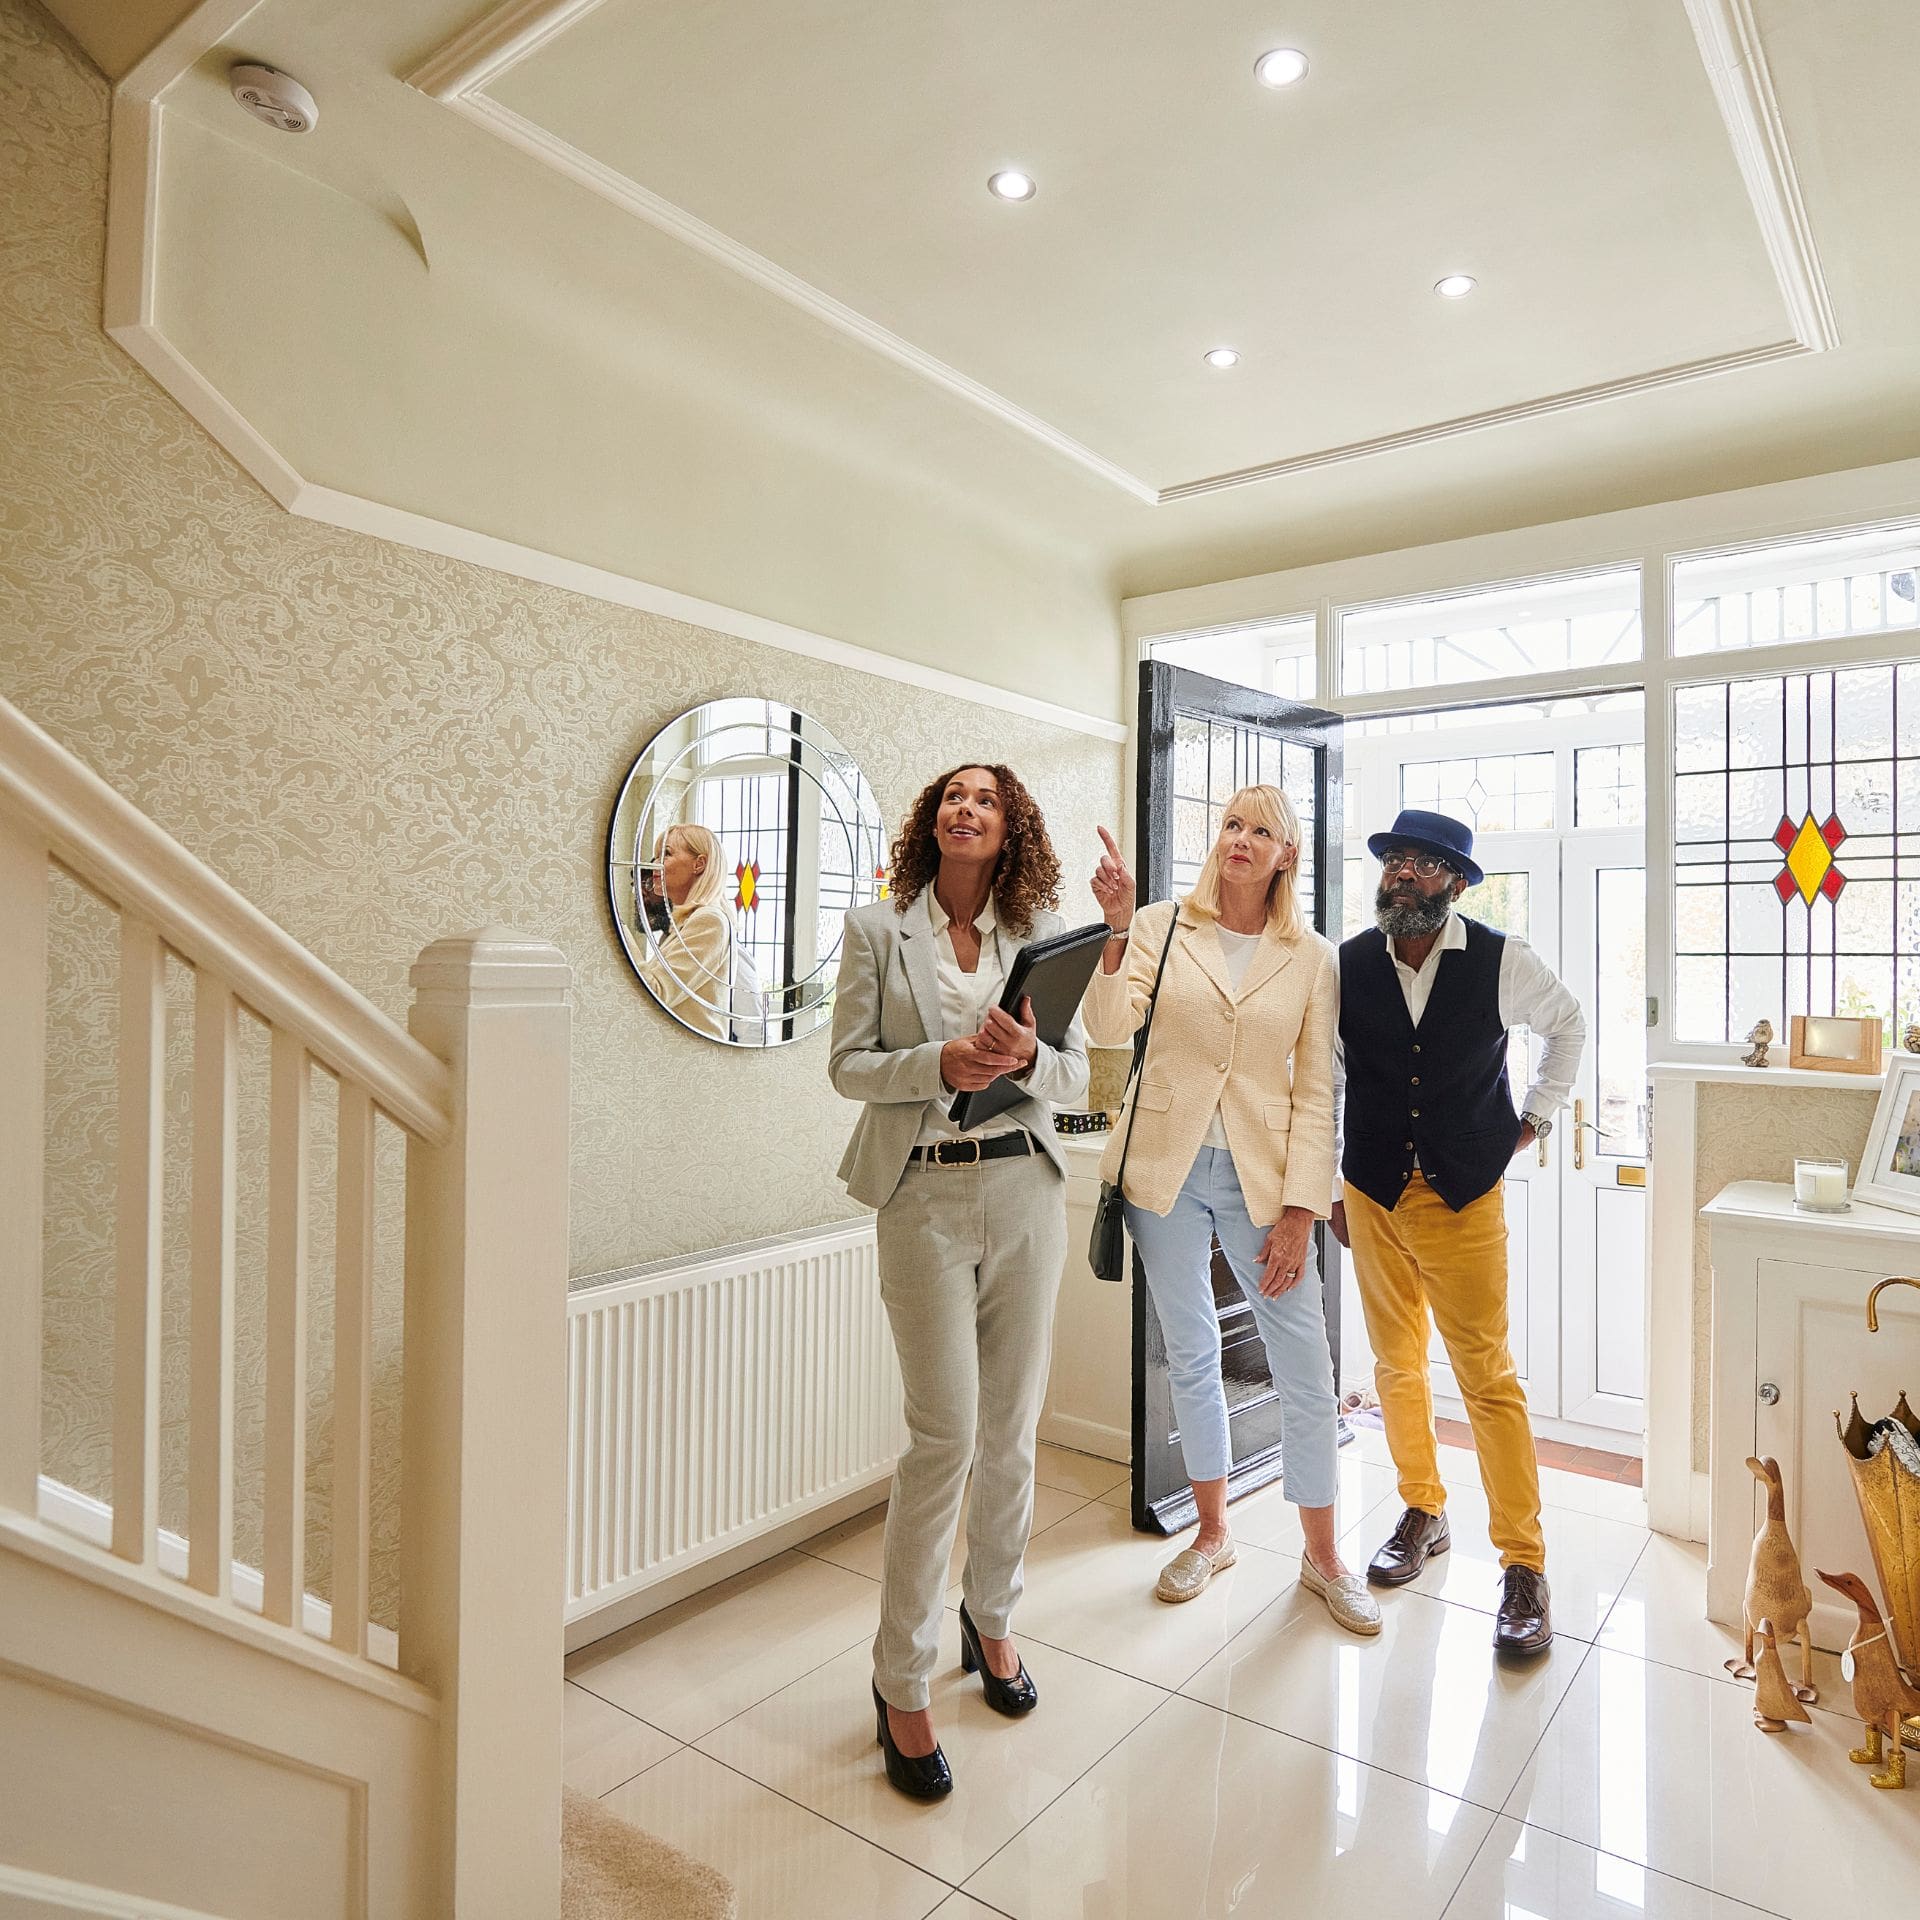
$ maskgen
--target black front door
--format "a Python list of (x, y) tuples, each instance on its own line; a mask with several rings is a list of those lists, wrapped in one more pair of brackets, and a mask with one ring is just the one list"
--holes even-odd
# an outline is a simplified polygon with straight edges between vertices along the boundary
[[(1142, 664), (1139, 714), (1141, 761), (1137, 822), (1142, 904), (1188, 893), (1217, 834), (1224, 802), (1240, 787), (1262, 782), (1288, 794), (1303, 825), (1300, 902), (1309, 924), (1337, 942), (1341, 925), (1342, 824), (1341, 722), (1337, 716), (1152, 660)], [(1172, 1534), (1192, 1524), (1195, 1514), (1169, 1398), (1165, 1347), (1136, 1253), (1133, 1262), (1132, 1513), (1136, 1527)], [(1216, 1245), (1212, 1268), (1232, 1445), (1230, 1498), (1269, 1482), (1281, 1474), (1279, 1407), (1253, 1316)], [(1316, 1230), (1336, 1384), (1339, 1378), (1340, 1248), (1324, 1225)]]

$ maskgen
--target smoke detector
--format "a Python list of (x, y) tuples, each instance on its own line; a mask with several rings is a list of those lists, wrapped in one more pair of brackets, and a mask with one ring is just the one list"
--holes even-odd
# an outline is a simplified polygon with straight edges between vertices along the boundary
[(229, 78), (232, 95), (244, 108), (266, 124), (285, 133), (303, 133), (312, 129), (318, 119), (318, 107), (312, 95), (298, 81), (265, 65), (242, 62), (231, 67)]

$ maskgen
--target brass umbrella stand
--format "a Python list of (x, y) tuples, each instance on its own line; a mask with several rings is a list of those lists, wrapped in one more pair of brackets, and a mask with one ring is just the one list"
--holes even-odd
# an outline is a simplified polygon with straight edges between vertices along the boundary
[[(1855, 1395), (1848, 1420), (1835, 1417), (1886, 1606), (1886, 1619), (1895, 1652), (1909, 1684), (1920, 1685), (1920, 1422), (1903, 1391), (1891, 1413), (1872, 1423), (1863, 1418)], [(1877, 1297), (1889, 1287), (1920, 1287), (1920, 1279), (1897, 1277), (1879, 1281), (1869, 1292), (1865, 1311), (1869, 1332), (1879, 1331)], [(1904, 1744), (1920, 1750), (1920, 1714), (1905, 1722)]]

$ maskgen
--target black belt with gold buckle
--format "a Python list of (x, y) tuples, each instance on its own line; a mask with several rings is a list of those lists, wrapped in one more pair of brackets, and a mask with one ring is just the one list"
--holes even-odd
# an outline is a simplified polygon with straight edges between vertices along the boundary
[(919, 1163), (949, 1167), (970, 1167), (983, 1161), (1014, 1156), (1027, 1157), (1035, 1151), (1032, 1137), (1022, 1129), (984, 1139), (966, 1138), (938, 1142), (912, 1149), (908, 1158)]

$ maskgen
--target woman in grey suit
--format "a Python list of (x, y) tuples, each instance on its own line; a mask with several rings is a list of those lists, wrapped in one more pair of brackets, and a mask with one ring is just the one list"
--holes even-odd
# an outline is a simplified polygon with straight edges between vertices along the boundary
[[(899, 1355), (910, 1444), (896, 1467), (886, 1525), (881, 1624), (874, 1644), (876, 1729), (892, 1784), (929, 1800), (951, 1791), (951, 1775), (931, 1724), (928, 1681), (937, 1657), (949, 1557), (969, 1471), (973, 1474), (960, 1624), (964, 1670), (980, 1672), (988, 1703), (1008, 1715), (1030, 1711), (1038, 1696), (1009, 1636), (1032, 1514), (1035, 1432), (1047, 1379), (1053, 1311), (1065, 1255), (1065, 1163), (1051, 1111), (1084, 1095), (1088, 1064), (1078, 1023), (1057, 1050), (1038, 1039), (1028, 1007), (1015, 1020), (998, 1003), (1015, 956), (1029, 940), (1056, 933), (1059, 866), (1036, 802), (1007, 766), (966, 765), (929, 784), (917, 798), (890, 852), (890, 898), (849, 914), (837, 989), (829, 1074), (839, 1093), (865, 1103), (840, 1169), (851, 1196), (875, 1208), (879, 1282)], [(946, 1116), (955, 1092), (980, 1089), (1011, 1075), (1022, 1089), (1013, 1106), (963, 1133)]]

